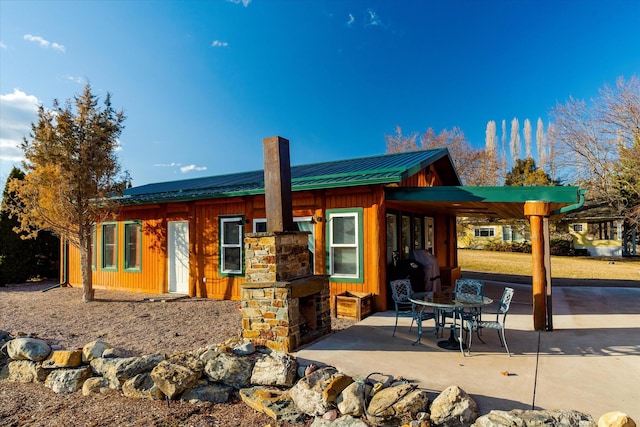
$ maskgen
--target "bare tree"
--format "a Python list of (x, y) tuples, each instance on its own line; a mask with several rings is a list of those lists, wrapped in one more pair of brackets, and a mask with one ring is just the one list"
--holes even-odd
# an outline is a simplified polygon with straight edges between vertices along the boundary
[(536, 141), (537, 155), (539, 168), (545, 170), (546, 161), (545, 156), (545, 142), (544, 125), (541, 118), (538, 118), (537, 122), (536, 133)]
[[(502, 163), (501, 168), (503, 173), (506, 173), (507, 167), (507, 127), (506, 120), (502, 119), (502, 132), (501, 143), (502, 159)], [(502, 180), (504, 180), (504, 176), (503, 175)]]
[[(438, 134), (431, 128), (427, 129), (424, 134), (420, 135), (413, 133), (408, 136), (404, 136), (400, 126), (396, 126), (394, 135), (385, 134), (385, 138), (387, 145), (387, 153), (419, 150), (437, 148), (447, 148), (455, 165), (461, 180), (467, 185), (484, 185), (488, 178), (490, 172), (482, 167), (485, 156), (484, 150), (479, 150), (472, 147), (466, 139), (463, 132), (459, 128), (455, 127), (450, 130), (444, 129)], [(419, 147), (417, 141), (419, 137)]]
[[(491, 120), (487, 124), (485, 141), (486, 163), (485, 168), (492, 171), (497, 171), (500, 169), (499, 165), (496, 140), (497, 140), (496, 129), (496, 122)], [(492, 173), (487, 177), (487, 181), (486, 185), (497, 185), (500, 173)]]
[(510, 149), (511, 157), (512, 157), (514, 165), (520, 157), (520, 141), (519, 126), (519, 122), (517, 118), (514, 118), (511, 123), (511, 128)]
[(559, 104), (552, 110), (553, 126), (549, 128), (549, 135), (553, 142), (553, 147), (558, 169), (564, 180), (581, 186), (591, 190), (593, 197), (605, 200), (621, 214), (628, 214), (636, 209), (638, 205), (629, 205), (640, 199), (626, 197), (636, 191), (633, 183), (620, 177), (637, 177), (638, 165), (631, 161), (640, 149), (640, 80), (635, 76), (626, 82), (622, 77), (617, 80), (615, 87), (606, 85), (599, 92), (599, 96), (588, 103), (571, 97), (565, 104)]
[(531, 144), (532, 140), (532, 127), (530, 122), (528, 118), (526, 118), (524, 122), (523, 132), (524, 136), (526, 151), (525, 150), (526, 156), (526, 158), (533, 158), (532, 153), (532, 148)]

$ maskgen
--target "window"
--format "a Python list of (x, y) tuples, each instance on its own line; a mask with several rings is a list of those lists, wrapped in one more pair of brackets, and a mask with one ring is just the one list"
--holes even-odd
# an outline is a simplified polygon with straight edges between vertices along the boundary
[(579, 224), (573, 224), (572, 227), (573, 231), (579, 233), (583, 232), (584, 231), (584, 227), (582, 223), (577, 223)]
[(328, 265), (329, 273), (333, 279), (340, 279), (340, 281), (351, 281), (362, 282), (363, 278), (362, 267), (363, 263), (362, 220), (362, 209), (355, 211), (337, 210), (331, 211), (327, 211), (328, 216), (327, 239), (329, 243), (329, 261)]
[(267, 231), (267, 220), (263, 218), (261, 219), (254, 219), (253, 224), (253, 231), (254, 233), (265, 232)]
[(620, 233), (618, 221), (602, 221), (604, 222), (592, 223), (587, 223), (587, 238), (591, 240), (619, 240)]
[(124, 258), (124, 268), (127, 270), (135, 270), (140, 271), (141, 267), (141, 251), (142, 229), (140, 222), (129, 222), (124, 224), (124, 234), (125, 232), (124, 240), (125, 249)]
[(96, 225), (92, 226), (90, 249), (90, 254), (92, 271), (96, 269), (96, 255), (97, 257), (95, 245), (96, 239)]
[(474, 236), (477, 237), (494, 237), (495, 235), (495, 227), (474, 227)]
[(107, 223), (102, 225), (102, 268), (106, 269), (117, 270), (117, 223)]
[(226, 274), (230, 275), (237, 274), (243, 274), (243, 237), (244, 218), (241, 216), (236, 216), (232, 217), (220, 217), (219, 227), (220, 241), (220, 259), (219, 266), (221, 274)]

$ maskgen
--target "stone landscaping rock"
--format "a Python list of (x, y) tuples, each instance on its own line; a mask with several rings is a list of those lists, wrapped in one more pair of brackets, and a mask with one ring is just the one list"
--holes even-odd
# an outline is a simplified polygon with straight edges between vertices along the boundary
[(472, 426), (477, 427), (504, 427), (508, 426), (529, 427), (549, 426), (560, 427), (596, 427), (596, 423), (590, 415), (584, 414), (577, 411), (565, 410), (516, 410), (508, 411), (492, 410), (489, 414), (479, 417)]
[(109, 389), (110, 389), (110, 381), (103, 377), (91, 377), (86, 380), (83, 384), (82, 389), (82, 395), (87, 396), (93, 393), (101, 393)]
[(366, 405), (367, 388), (365, 381), (357, 381), (348, 385), (337, 398), (337, 406), (340, 412), (345, 415), (350, 415), (359, 417), (363, 415)]
[(98, 340), (87, 344), (83, 347), (82, 352), (82, 363), (88, 363), (97, 358), (102, 358), (105, 350), (113, 348), (111, 345), (103, 341)]
[(200, 358), (196, 352), (185, 352), (173, 354), (166, 359), (168, 362), (177, 364), (185, 367), (195, 372), (202, 374), (205, 364)]
[(193, 403), (200, 402), (226, 403), (233, 389), (233, 387), (222, 384), (215, 384), (215, 383), (192, 388), (184, 391), (181, 397), (181, 400)]
[(35, 362), (28, 360), (16, 360), (9, 363), (4, 370), (8, 373), (7, 378), (10, 381), (23, 383), (40, 382), (44, 382), (51, 371), (43, 369), (41, 363)]
[(104, 358), (119, 358), (123, 357), (123, 353), (120, 349), (114, 348), (107, 348), (103, 351), (102, 356)]
[(86, 366), (85, 367), (73, 369), (58, 369), (52, 370), (45, 381), (45, 386), (57, 393), (71, 393), (81, 389), (85, 380), (91, 376), (92, 372), (90, 367)]
[(332, 403), (336, 403), (337, 398), (342, 391), (349, 385), (353, 383), (353, 379), (349, 376), (340, 373), (334, 376), (330, 382), (325, 388), (323, 392), (323, 399), (327, 402)]
[(252, 360), (246, 357), (238, 356), (231, 353), (218, 353), (207, 362), (204, 370), (208, 378), (213, 382), (221, 382), (238, 389), (250, 386), (250, 381), (254, 364)]
[(82, 350), (53, 350), (49, 355), (42, 363), (42, 367), (46, 369), (67, 368), (74, 368), (79, 367), (82, 363)]
[(597, 427), (636, 427), (636, 424), (633, 419), (626, 414), (618, 411), (614, 411), (602, 415), (598, 421)]
[(298, 364), (294, 357), (286, 353), (274, 351), (272, 353), (256, 361), (252, 371), (251, 380), (251, 384), (262, 385), (281, 386), (292, 387), (297, 377), (297, 370)]
[(168, 398), (172, 399), (178, 396), (185, 390), (191, 387), (197, 381), (201, 374), (193, 371), (181, 365), (169, 362), (165, 360), (157, 365), (151, 372), (151, 377), (156, 385)]
[[(332, 367), (298, 366), (296, 358), (286, 353), (256, 347), (240, 338), (229, 340), (224, 344), (194, 351), (177, 353), (168, 357), (158, 354), (139, 357), (118, 357), (122, 352), (101, 341), (95, 341), (84, 346), (82, 350), (66, 350), (58, 346), (50, 346), (43, 340), (24, 336), (14, 339), (4, 331), (0, 331), (0, 380), (19, 382), (42, 382), (56, 393), (71, 393), (81, 388), (84, 396), (105, 391), (110, 388), (121, 389), (126, 397), (151, 399), (180, 398), (184, 401), (222, 403), (227, 402), (234, 388), (239, 389), (239, 396), (245, 404), (268, 415), (277, 422), (304, 422), (306, 415), (317, 417), (310, 426), (319, 427), (358, 427), (390, 425), (416, 427), (596, 427), (592, 416), (571, 410), (532, 410), (492, 411), (480, 418), (477, 403), (463, 390), (456, 386), (450, 386), (435, 399), (430, 407), (427, 393), (403, 379), (397, 380), (390, 376), (384, 381), (360, 380), (356, 381)], [(625, 413), (611, 412), (600, 416), (597, 427), (635, 427), (636, 423)], [(3, 358), (5, 352), (11, 359)], [(90, 377), (94, 372), (100, 377)]]
[(367, 419), (375, 425), (399, 425), (409, 422), (415, 418), (416, 414), (426, 410), (429, 400), (427, 392), (417, 388), (413, 385), (406, 383), (395, 386), (384, 388), (377, 392), (369, 404), (367, 411)]
[(349, 415), (345, 415), (338, 418), (333, 421), (327, 420), (317, 417), (312, 423), (309, 427), (369, 427), (365, 422), (358, 418), (355, 418)]
[(234, 347), (233, 348), (233, 353), (239, 355), (250, 355), (254, 353), (255, 353), (256, 349), (254, 345), (251, 341), (247, 341)]
[(125, 396), (133, 398), (140, 398), (152, 400), (160, 400), (164, 398), (164, 395), (161, 390), (157, 387), (149, 372), (144, 372), (146, 373), (139, 374), (125, 381), (122, 385), (122, 391)]
[(9, 357), (13, 360), (29, 360), (37, 362), (41, 361), (47, 358), (47, 357), (51, 351), (51, 347), (43, 340), (32, 338), (16, 338), (6, 343), (6, 350)]
[(240, 389), (239, 394), (242, 401), (252, 408), (267, 415), (277, 421), (300, 422), (305, 416), (300, 412), (288, 392), (276, 388), (270, 387), (257, 386), (255, 387)]
[(139, 357), (121, 358), (108, 359), (104, 358), (99, 358), (93, 359), (90, 363), (92, 368), (95, 373), (108, 379), (111, 383), (111, 388), (120, 389), (123, 383), (127, 380), (141, 373), (150, 371), (164, 359), (164, 355), (155, 354), (157, 355), (148, 355)]
[(331, 409), (331, 403), (325, 399), (324, 392), (336, 375), (343, 376), (333, 367), (325, 367), (319, 369), (300, 379), (289, 391), (291, 397), (300, 411), (308, 415), (315, 416), (321, 415)]
[(436, 397), (431, 405), (431, 419), (432, 423), (438, 426), (451, 427), (469, 426), (479, 417), (479, 409), (477, 403), (462, 389), (454, 385), (447, 388)]

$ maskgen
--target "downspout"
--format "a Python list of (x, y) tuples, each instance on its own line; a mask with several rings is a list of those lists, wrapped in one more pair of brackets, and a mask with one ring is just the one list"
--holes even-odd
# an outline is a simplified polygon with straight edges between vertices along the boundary
[(585, 201), (585, 196), (586, 190), (584, 189), (579, 189), (578, 193), (579, 195), (579, 200), (577, 203), (560, 208), (555, 210), (551, 212), (551, 216), (561, 214), (567, 213), (580, 208), (584, 205)]

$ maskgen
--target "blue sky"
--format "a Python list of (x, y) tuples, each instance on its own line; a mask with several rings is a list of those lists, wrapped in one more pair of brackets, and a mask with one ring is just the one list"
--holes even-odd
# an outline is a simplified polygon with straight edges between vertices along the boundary
[(640, 74), (640, 0), (581, 1), (419, 0), (374, 1), (305, 0), (163, 1), (28, 1), (0, 0), (0, 177), (2, 186), (21, 153), (15, 147), (29, 131), (38, 102), (49, 108), (54, 98), (64, 101), (79, 93), (87, 80), (102, 100), (108, 90), (115, 107), (124, 109), (127, 118), (121, 138), (120, 162), (131, 174), (134, 185), (251, 170), (263, 169), (262, 139), (277, 134), (290, 140), (292, 165), (381, 154), (386, 150), (384, 134), (392, 134), (398, 124), (405, 133), (459, 127), (473, 146), (483, 147), (487, 121), (503, 121), (530, 119), (534, 127), (539, 116), (547, 124), (551, 107), (571, 96), (586, 99), (596, 96), (603, 84), (614, 84), (617, 77)]

